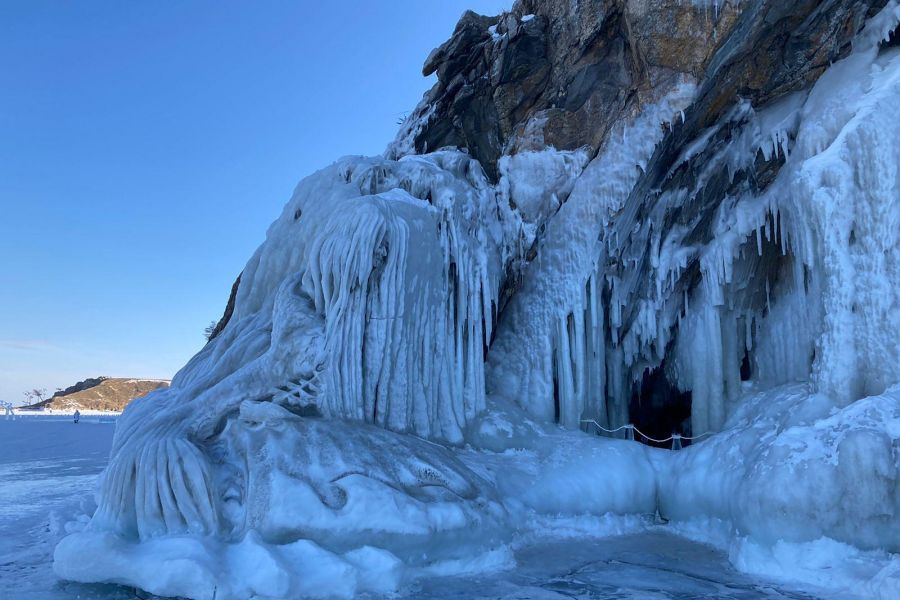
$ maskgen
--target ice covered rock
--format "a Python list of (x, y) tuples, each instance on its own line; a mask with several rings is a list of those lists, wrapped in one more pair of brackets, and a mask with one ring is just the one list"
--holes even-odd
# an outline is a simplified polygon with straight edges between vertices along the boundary
[[(517, 291), (503, 315), (489, 357), (489, 390), (521, 403), (534, 414), (574, 426), (585, 417), (616, 427), (632, 420), (662, 437), (719, 430), (739, 399), (742, 379), (771, 386), (806, 379), (844, 403), (881, 391), (898, 379), (896, 331), (897, 167), (896, 62), (896, 50), (886, 41), (897, 23), (895, 2), (865, 6), (841, 2), (826, 11), (780, 10), (771, 3), (744, 3), (733, 30), (708, 59), (707, 73), (691, 95), (683, 86), (654, 88), (661, 98), (643, 103), (636, 117), (620, 120), (599, 146), (599, 152), (577, 178), (566, 202), (546, 224), (547, 233), (517, 282)], [(675, 402), (690, 393), (690, 420), (659, 423), (644, 408), (658, 393)], [(798, 28), (788, 62), (772, 63), (780, 30)], [(853, 24), (858, 37), (838, 45), (837, 23)], [(808, 59), (821, 54), (838, 60), (826, 71)]]
[[(749, 547), (775, 553), (782, 544), (844, 544), (874, 552), (898, 551), (897, 387), (900, 377), (900, 111), (900, 52), (895, 43), (900, 10), (897, 0), (841, 0), (829, 3), (643, 1), (521, 2), (497, 18), (466, 13), (453, 35), (425, 64), (439, 79), (382, 158), (347, 157), (302, 182), (237, 281), (216, 335), (176, 376), (171, 387), (131, 405), (120, 422), (92, 521), (57, 547), (56, 571), (67, 579), (122, 582), (158, 593), (196, 598), (287, 597), (390, 591), (415, 574), (511, 565), (504, 544), (517, 528), (586, 514), (661, 514), (676, 520), (717, 519)], [(633, 423), (650, 435), (690, 434), (710, 437), (681, 453), (584, 434), (588, 421), (601, 432)], [(85, 548), (99, 558), (93, 566), (77, 562)]]
[[(476, 524), (486, 533), (501, 508), (492, 508), (491, 489), (443, 448), (422, 438), (459, 443), (467, 422), (484, 409), (483, 355), (491, 335), (505, 251), (503, 213), (478, 164), (461, 152), (447, 152), (395, 161), (349, 157), (304, 181), (243, 271), (228, 324), (176, 375), (171, 387), (130, 405), (119, 422), (95, 515), (80, 539), (96, 546), (117, 535), (111, 555), (142, 553), (141, 544), (168, 545), (167, 539), (199, 536), (221, 541), (226, 551), (252, 533), (262, 545), (283, 547), (311, 537), (344, 553), (360, 546), (370, 537), (384, 547), (392, 535), (405, 557), (414, 539), (438, 543), (442, 532), (459, 536)], [(57, 571), (67, 578), (96, 580), (71, 566), (77, 559), (78, 543), (69, 540), (57, 549)], [(104, 580), (145, 585), (142, 574), (108, 566)], [(171, 576), (189, 589), (207, 590), (210, 578), (187, 581), (181, 570)], [(172, 591), (164, 585), (160, 593), (202, 597), (206, 592)], [(280, 592), (256, 592), (278, 597), (293, 589), (288, 577)]]

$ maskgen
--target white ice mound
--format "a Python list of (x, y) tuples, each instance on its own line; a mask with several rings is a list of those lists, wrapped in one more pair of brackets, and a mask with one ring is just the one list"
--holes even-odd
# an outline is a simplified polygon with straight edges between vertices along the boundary
[[(267, 239), (245, 267), (229, 326), (179, 373), (172, 386), (182, 389), (181, 396), (202, 398), (224, 408), (244, 399), (259, 399), (272, 395), (279, 403), (313, 408), (323, 416), (372, 422), (391, 429), (456, 443), (467, 420), (484, 407), (483, 358), (499, 286), (502, 229), (495, 195), (484, 179), (480, 166), (463, 153), (447, 152), (395, 161), (355, 158), (343, 160), (301, 182), (280, 218), (270, 227)], [(217, 424), (208, 421), (201, 425), (207, 435)]]
[(668, 456), (660, 475), (660, 514), (681, 521), (714, 517), (734, 526), (734, 534), (767, 546), (780, 542), (810, 542), (826, 537), (864, 549), (883, 549), (900, 553), (900, 453), (896, 450), (900, 434), (900, 387), (893, 387), (882, 395), (866, 398), (841, 409), (825, 395), (809, 393), (806, 385), (799, 384), (757, 394), (745, 401), (720, 433), (709, 440)]
[[(401, 555), (406, 545), (421, 555), (421, 544), (407, 540), (411, 536), (434, 544), (444, 532), (461, 532), (472, 526), (485, 530), (492, 515), (502, 517), (502, 511), (492, 501), (487, 483), (472, 473), (446, 448), (412, 436), (396, 434), (368, 424), (300, 417), (271, 402), (246, 402), (241, 405), (239, 418), (230, 422), (221, 436), (222, 446), (216, 454), (232, 471), (226, 482), (224, 509), (237, 532), (254, 529), (271, 542), (289, 542), (307, 536), (335, 548), (368, 543), (390, 547)], [(392, 536), (402, 541), (397, 546), (391, 543)]]
[[(390, 536), (418, 536), (435, 542), (446, 532), (467, 532), (475, 525), (485, 531), (492, 511), (486, 487), (443, 447), (420, 438), (459, 443), (467, 421), (484, 408), (484, 353), (491, 331), (501, 273), (502, 228), (494, 190), (485, 182), (480, 165), (461, 153), (449, 152), (397, 160), (347, 158), (303, 181), (245, 269), (233, 313), (225, 329), (177, 374), (170, 388), (131, 404), (119, 422), (109, 464), (102, 481), (97, 511), (83, 537), (112, 534), (124, 545), (173, 536), (204, 536), (235, 543), (254, 530), (263, 543), (283, 545), (308, 537), (350, 552), (368, 535), (391, 547)], [(80, 552), (78, 544), (68, 540), (57, 550), (57, 571), (66, 578), (97, 580), (72, 570)], [(154, 586), (112, 568), (101, 580)]]
[[(137, 471), (149, 465), (133, 515), (139, 525), (139, 536), (111, 528), (100, 510), (86, 530), (69, 536), (56, 548), (54, 569), (63, 578), (85, 582), (104, 581), (136, 586), (159, 595), (222, 600), (247, 598), (348, 597), (363, 591), (388, 592), (399, 586), (405, 568), (470, 555), (498, 540), (498, 530), (505, 521), (505, 511), (492, 497), (491, 487), (462, 464), (447, 448), (410, 435), (400, 435), (369, 424), (299, 416), (273, 402), (245, 401), (220, 434), (192, 455), (179, 454), (180, 445), (169, 446), (165, 457), (159, 443), (149, 444), (157, 455), (134, 466)], [(183, 524), (194, 516), (179, 499), (178, 486), (192, 487), (195, 479), (170, 476), (157, 468), (160, 463), (207, 465), (204, 489), (210, 504), (209, 535), (197, 535)], [(103, 499), (114, 497), (116, 491), (105, 486)], [(118, 472), (111, 466), (107, 479)], [(84, 560), (86, 550), (93, 558)]]

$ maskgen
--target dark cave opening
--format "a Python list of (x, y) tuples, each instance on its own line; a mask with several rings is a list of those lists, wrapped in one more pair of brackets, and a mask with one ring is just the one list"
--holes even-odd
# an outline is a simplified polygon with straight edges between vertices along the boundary
[[(691, 435), (691, 392), (681, 392), (665, 375), (665, 360), (661, 365), (643, 372), (641, 381), (633, 384), (629, 407), (630, 422), (641, 432), (647, 436), (660, 440), (668, 438), (674, 434), (685, 436)], [(660, 443), (647, 438), (635, 430), (635, 440), (655, 447), (672, 448), (672, 440)], [(690, 444), (690, 440), (683, 440), (682, 445)]]
[(752, 371), (751, 360), (749, 351), (745, 349), (744, 354), (741, 361), (740, 368), (740, 375), (741, 381), (749, 381), (752, 376)]
[(879, 49), (882, 50), (895, 47), (900, 45), (900, 26), (899, 26), (890, 31), (886, 39), (881, 40), (879, 43)]
[[(560, 404), (560, 394), (558, 378), (555, 375), (553, 378), (553, 392), (554, 414), (554, 422), (559, 424), (560, 420), (560, 413), (561, 409)], [(554, 367), (554, 374), (556, 371)]]

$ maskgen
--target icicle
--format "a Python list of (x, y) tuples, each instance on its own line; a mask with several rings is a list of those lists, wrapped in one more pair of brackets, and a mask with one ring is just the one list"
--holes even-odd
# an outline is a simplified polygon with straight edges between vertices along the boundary
[(753, 318), (752, 314), (748, 311), (745, 315), (745, 350), (749, 353), (753, 348), (753, 337), (752, 328)]
[(577, 428), (586, 404), (585, 394), (587, 387), (587, 374), (586, 363), (589, 359), (586, 350), (585, 312), (584, 308), (578, 307), (573, 315), (572, 324), (573, 347), (572, 352), (574, 376), (574, 400), (572, 408), (571, 427)]
[[(738, 338), (737, 323), (733, 313), (722, 314), (720, 325), (720, 332), (723, 350), (723, 371), (726, 397), (729, 402), (733, 402), (737, 400), (740, 394), (741, 388), (739, 342)], [(720, 429), (725, 419), (718, 427)]]
[(787, 240), (787, 236), (785, 230), (785, 224), (780, 212), (779, 213), (780, 245), (781, 252), (782, 256), (788, 256)]

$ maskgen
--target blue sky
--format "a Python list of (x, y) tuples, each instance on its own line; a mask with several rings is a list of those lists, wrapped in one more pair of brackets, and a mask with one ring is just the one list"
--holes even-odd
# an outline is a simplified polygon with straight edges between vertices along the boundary
[(269, 2), (55, 2), (7, 0), (0, 4), (0, 311), (0, 400), (21, 401), (23, 391), (36, 386), (51, 390), (91, 376), (169, 377), (203, 345), (203, 327), (221, 315), (231, 284), (300, 179), (344, 154), (379, 154), (397, 130), (396, 118), (412, 109), (434, 80), (421, 77), (421, 66), (429, 51), (448, 37), (465, 7), (493, 15), (512, 4), (509, 0)]

